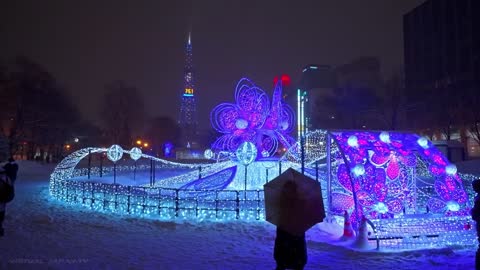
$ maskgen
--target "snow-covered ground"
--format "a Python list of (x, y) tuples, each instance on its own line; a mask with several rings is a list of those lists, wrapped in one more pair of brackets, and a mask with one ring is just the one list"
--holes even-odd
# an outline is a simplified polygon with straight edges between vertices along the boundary
[[(5, 237), (0, 238), (0, 269), (243, 269), (274, 269), (275, 265), (272, 254), (276, 227), (266, 222), (247, 223), (243, 222), (207, 222), (195, 223), (183, 221), (171, 222), (152, 220), (129, 216), (118, 216), (94, 212), (87, 209), (69, 206), (48, 197), (48, 179), (54, 165), (42, 165), (31, 162), (20, 162), (20, 171), (16, 187), (16, 199), (7, 207), (7, 217), (4, 225), (6, 233)], [(308, 258), (307, 269), (474, 269), (474, 249), (447, 249), (397, 252), (359, 252), (341, 246), (329, 244), (330, 239), (337, 237), (338, 228), (326, 230), (326, 225), (318, 225), (307, 232)], [(335, 231), (333, 235), (325, 231)]]

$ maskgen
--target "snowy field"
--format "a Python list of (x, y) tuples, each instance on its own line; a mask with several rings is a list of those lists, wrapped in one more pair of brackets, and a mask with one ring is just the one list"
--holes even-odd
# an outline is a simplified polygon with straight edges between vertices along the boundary
[[(265, 222), (246, 223), (242, 222), (210, 222), (194, 223), (183, 221), (169, 222), (93, 212), (87, 209), (69, 206), (48, 197), (48, 181), (54, 165), (42, 165), (31, 162), (20, 162), (20, 170), (16, 188), (16, 197), (14, 202), (8, 205), (6, 220), (4, 224), (6, 236), (0, 239), (0, 269), (234, 269), (275, 269), (275, 264), (272, 254), (274, 241), (275, 227)], [(306, 269), (474, 269), (474, 249), (448, 249), (394, 252), (361, 252), (327, 243), (339, 235), (326, 233), (323, 229), (327, 226), (318, 225), (307, 232), (308, 260)]]

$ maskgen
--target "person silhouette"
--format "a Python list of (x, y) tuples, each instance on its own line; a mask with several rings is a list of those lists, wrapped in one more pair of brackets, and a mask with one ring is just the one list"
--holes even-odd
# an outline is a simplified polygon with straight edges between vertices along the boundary
[(475, 259), (475, 268), (476, 270), (480, 270), (480, 179), (477, 179), (472, 182), (472, 186), (473, 190), (477, 193), (474, 199), (474, 205), (471, 211), (471, 215), (473, 220), (476, 222), (476, 226), (477, 238), (479, 242), (479, 246), (477, 248)]
[[(276, 262), (276, 270), (292, 269), (303, 270), (307, 261), (307, 250), (306, 246), (305, 233), (297, 234), (293, 234), (277, 226), (276, 233), (276, 237), (274, 247), (274, 258)], [(280, 203), (282, 208), (286, 216), (280, 218), (287, 218), (293, 215), (289, 214), (293, 211), (295, 203), (297, 190), (297, 186), (294, 181), (288, 180), (282, 188), (282, 193)]]
[(4, 232), (3, 223), (5, 218), (6, 210), (6, 204), (12, 200), (14, 196), (14, 183), (17, 177), (18, 167), (18, 163), (17, 165), (15, 161), (12, 156), (9, 160), (7, 164), (3, 166), (3, 170), (0, 173), (6, 176), (4, 177), (0, 176), (0, 237), (4, 236)]

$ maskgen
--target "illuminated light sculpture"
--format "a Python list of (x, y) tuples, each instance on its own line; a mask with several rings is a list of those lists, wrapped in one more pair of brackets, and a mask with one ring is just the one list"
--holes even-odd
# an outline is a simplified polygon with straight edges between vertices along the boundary
[(136, 161), (142, 156), (142, 152), (140, 148), (137, 147), (133, 147), (130, 151), (130, 156), (132, 160)]
[(455, 212), (460, 210), (460, 204), (459, 206), (458, 202), (454, 201), (450, 201), (446, 203), (446, 206), (449, 211), (451, 211)]
[(245, 168), (245, 172), (244, 189), (246, 192), (247, 188), (247, 168), (249, 164), (250, 164), (256, 159), (257, 155), (257, 149), (253, 143), (249, 142), (243, 142), (238, 148), (236, 151), (236, 156), (239, 162), (243, 164)]
[(248, 79), (244, 78), (237, 83), (235, 94), (235, 103), (224, 103), (216, 106), (211, 113), (211, 122), (214, 129), (223, 134), (212, 144), (212, 150), (216, 152), (225, 151), (234, 153), (242, 142), (249, 141), (253, 143), (261, 154), (264, 150), (269, 151), (269, 156), (273, 156), (277, 151), (279, 143), (285, 148), (289, 148), (295, 141), (289, 134), (293, 131), (294, 125), (294, 114), (291, 108), (282, 101), (282, 85), (280, 80), (275, 86), (271, 104), (269, 98), (265, 92)]
[(235, 153), (238, 160), (238, 161), (244, 165), (248, 165), (250, 164), (256, 159), (257, 155), (257, 149), (253, 143), (249, 142), (243, 142), (238, 148)]
[(134, 177), (134, 181), (136, 178), (137, 164), (137, 160), (141, 158), (142, 154), (142, 153), (141, 149), (137, 147), (133, 147), (130, 151), (130, 156), (133, 161), (134, 159), (134, 171), (133, 173)]
[[(327, 157), (327, 135), (329, 133), (325, 130), (314, 130), (306, 133), (305, 138), (305, 162), (306, 166), (312, 165), (316, 162), (323, 160)], [(300, 163), (301, 161), (301, 146), (299, 141), (298, 141), (288, 149), (281, 159), (283, 160), (287, 160), (291, 162)], [(337, 153), (338, 149), (337, 145), (332, 143), (330, 146), (331, 147), (330, 152), (333, 153)]]
[(353, 135), (349, 137), (348, 140), (348, 145), (351, 147), (358, 147), (358, 140), (356, 136), (354, 135)]
[[(331, 198), (332, 202), (326, 202), (330, 213), (341, 215), (345, 209), (351, 213), (352, 222), (358, 224), (357, 216), (367, 216), (377, 228), (377, 236), (384, 239), (380, 242), (386, 247), (414, 249), (428, 247), (444, 247), (450, 245), (476, 245), (475, 231), (470, 224), (468, 196), (461, 181), (472, 181), (475, 177), (451, 172), (448, 160), (432, 145), (425, 149), (417, 143), (419, 135), (394, 132), (389, 132), (390, 144), (380, 140), (380, 132), (328, 131), (314, 131), (306, 134), (306, 174), (315, 175), (315, 164), (320, 161), (322, 187), (328, 192), (323, 198)], [(86, 148), (73, 152), (58, 164), (50, 178), (50, 195), (69, 204), (82, 205), (96, 211), (105, 211), (123, 214), (131, 214), (166, 219), (187, 218), (195, 220), (213, 219), (220, 220), (264, 220), (261, 186), (270, 179), (268, 169), (281, 165), (277, 160), (265, 158), (249, 163), (248, 175), (254, 175), (248, 184), (252, 190), (245, 191), (241, 171), (233, 160), (248, 162), (259, 153), (253, 155), (253, 147), (247, 145), (243, 156), (236, 157), (236, 151), (223, 153), (228, 159), (224, 162), (197, 164), (187, 164), (172, 162), (143, 154), (142, 158), (155, 160), (160, 168), (187, 169), (184, 173), (159, 180), (154, 186), (127, 186), (85, 181), (87, 168), (75, 168), (79, 161), (89, 154), (105, 154), (108, 148)], [(282, 168), (298, 167), (298, 142), (288, 149), (281, 161)], [(348, 146), (348, 138), (353, 135), (357, 137), (358, 147)], [(355, 176), (353, 169), (360, 163), (364, 169), (363, 175)], [(118, 172), (128, 172), (134, 170), (134, 166), (117, 166)], [(404, 240), (395, 238), (399, 232), (420, 237), (413, 239), (406, 236)], [(103, 171), (105, 175), (112, 173), (111, 167), (105, 167)], [(98, 175), (100, 170), (94, 167), (91, 174)], [(354, 191), (359, 211), (355, 211)], [(439, 238), (429, 238), (425, 235), (439, 235)], [(148, 170), (149, 166), (141, 165), (139, 169)], [(274, 178), (280, 171), (272, 169)], [(418, 217), (427, 212), (436, 214)], [(326, 182), (331, 177), (331, 189)], [(127, 155), (133, 151), (122, 150)], [(201, 165), (201, 176), (197, 172)], [(472, 199), (472, 191), (467, 189)]]
[(420, 137), (417, 141), (417, 142), (421, 147), (425, 149), (428, 148), (428, 139), (427, 139), (424, 137)]
[(113, 172), (114, 174), (113, 176), (114, 184), (116, 184), (116, 162), (122, 158), (123, 154), (123, 149), (118, 145), (113, 145), (108, 149), (107, 154), (108, 159), (112, 161), (114, 164)]
[(383, 131), (383, 132), (380, 133), (379, 137), (382, 142), (386, 143), (390, 143), (390, 136), (388, 132)]
[(214, 156), (214, 154), (212, 150), (210, 149), (206, 149), (204, 152), (204, 157), (207, 159), (212, 159)]
[[(331, 133), (343, 156), (343, 162), (339, 161), (335, 166), (337, 183), (345, 190), (332, 192), (332, 198), (334, 211), (340, 214), (345, 210), (352, 211), (352, 221), (357, 222), (363, 214), (369, 219), (388, 218), (401, 216), (405, 213), (416, 213), (428, 211), (449, 216), (467, 216), (469, 210), (467, 194), (463, 186), (461, 178), (457, 174), (454, 165), (450, 164), (440, 151), (430, 144), (426, 138), (413, 134), (389, 132), (389, 143), (385, 143), (385, 135), (381, 136), (381, 132), (365, 132), (339, 131)], [(418, 187), (416, 172), (423, 177)], [(353, 176), (348, 173), (347, 167), (351, 168)]]
[(382, 214), (386, 214), (388, 211), (388, 207), (385, 203), (381, 202), (378, 202), (378, 203), (374, 205), (373, 209), (378, 212)]
[(107, 154), (108, 159), (115, 163), (116, 162), (122, 158), (123, 154), (123, 148), (118, 145), (113, 145), (108, 149)]
[(363, 165), (364, 164), (357, 164), (357, 166), (356, 164), (352, 170), (352, 172), (353, 172), (355, 176), (361, 176), (365, 174), (365, 169)]
[(452, 164), (450, 164), (445, 167), (445, 172), (449, 175), (455, 175), (457, 173), (457, 169), (456, 165)]

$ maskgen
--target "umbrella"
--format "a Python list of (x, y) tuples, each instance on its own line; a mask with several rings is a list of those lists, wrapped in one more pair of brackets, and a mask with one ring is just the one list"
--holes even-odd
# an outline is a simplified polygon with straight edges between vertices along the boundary
[(311, 227), (317, 223), (322, 222), (325, 217), (325, 213), (320, 183), (290, 168), (280, 175), (268, 183), (264, 185), (265, 209), (267, 221), (277, 226), (281, 229), (295, 235), (301, 235)]

